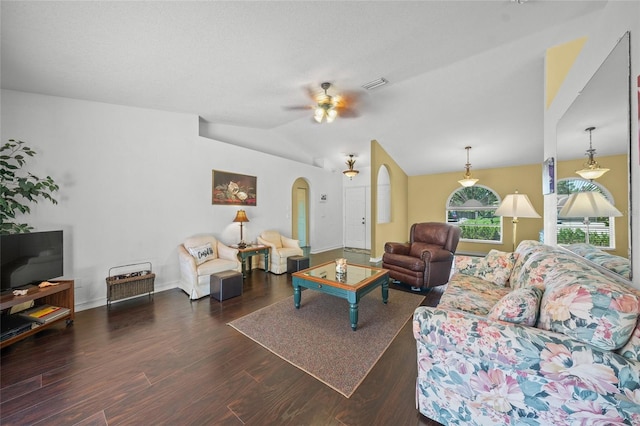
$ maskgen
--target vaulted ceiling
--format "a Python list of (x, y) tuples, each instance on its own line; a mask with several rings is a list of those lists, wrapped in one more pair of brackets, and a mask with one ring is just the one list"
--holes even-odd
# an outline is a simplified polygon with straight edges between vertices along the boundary
[[(355, 153), (358, 167), (368, 166), (370, 140), (375, 138), (409, 175), (463, 170), (466, 145), (472, 145), (471, 162), (475, 170), (543, 161), (544, 57), (546, 48), (584, 36), (606, 3), (602, 1), (472, 1), (245, 1), (173, 2), (167, 1), (1, 2), (1, 86), (6, 89), (199, 115), (212, 138), (311, 164), (342, 170), (347, 153)], [(314, 123), (311, 110), (291, 108), (309, 104), (308, 90), (318, 90), (324, 80), (333, 83), (332, 93), (350, 92), (358, 96), (357, 115), (327, 124)], [(390, 83), (369, 92), (360, 86), (382, 76)]]

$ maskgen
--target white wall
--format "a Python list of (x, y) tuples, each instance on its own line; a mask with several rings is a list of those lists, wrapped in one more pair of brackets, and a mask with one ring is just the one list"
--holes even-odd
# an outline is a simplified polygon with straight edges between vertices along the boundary
[[(298, 177), (304, 177), (310, 184), (310, 241), (315, 252), (342, 246), (342, 174), (198, 136), (200, 119), (196, 116), (3, 90), (1, 101), (1, 140), (18, 139), (27, 142), (38, 154), (27, 163), (28, 170), (40, 176), (51, 175), (61, 187), (56, 196), (59, 205), (41, 201), (24, 220), (39, 230), (61, 229), (65, 230), (65, 277), (75, 279), (77, 310), (106, 304), (105, 279), (111, 266), (151, 260), (156, 275), (156, 291), (175, 287), (179, 276), (176, 247), (185, 237), (199, 233), (212, 233), (228, 245), (239, 240), (239, 224), (232, 223), (237, 207), (211, 205), (211, 170), (215, 169), (257, 176), (257, 206), (245, 208), (250, 221), (244, 228), (245, 240), (251, 241), (264, 229), (275, 229), (291, 235), (291, 186)], [(328, 194), (328, 203), (319, 204), (320, 192)]]
[[(544, 158), (556, 157), (556, 133), (557, 123), (592, 77), (626, 31), (630, 31), (631, 39), (631, 133), (632, 137), (631, 150), (631, 174), (632, 188), (631, 225), (633, 282), (634, 286), (640, 288), (640, 176), (638, 113), (637, 78), (640, 73), (640, 55), (637, 48), (640, 44), (640, 2), (631, 2), (609, 1), (590, 34), (585, 34), (588, 38), (583, 48), (549, 108), (545, 110), (544, 121)], [(544, 200), (545, 242), (555, 244), (556, 229), (557, 199), (556, 195), (546, 195)]]

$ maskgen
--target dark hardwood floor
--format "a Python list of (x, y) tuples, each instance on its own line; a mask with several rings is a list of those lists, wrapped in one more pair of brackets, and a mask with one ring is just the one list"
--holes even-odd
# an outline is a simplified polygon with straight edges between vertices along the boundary
[[(233, 320), (292, 295), (291, 277), (286, 274), (278, 276), (255, 270), (244, 280), (244, 295), (221, 302), (206, 297), (190, 303), (186, 294), (176, 289), (155, 294), (151, 301), (145, 296), (113, 304), (110, 310), (105, 306), (76, 313), (75, 323), (67, 328), (62, 324), (37, 334), (2, 350), (0, 365), (0, 425), (46, 425), (206, 425), (439, 425), (417, 413), (415, 406), (416, 353), (410, 320), (350, 399), (345, 397), (255, 343), (225, 324)], [(370, 256), (338, 250), (310, 256), (312, 265), (343, 256), (351, 262), (367, 264)], [(436, 289), (426, 294), (425, 305), (436, 305), (441, 293)]]

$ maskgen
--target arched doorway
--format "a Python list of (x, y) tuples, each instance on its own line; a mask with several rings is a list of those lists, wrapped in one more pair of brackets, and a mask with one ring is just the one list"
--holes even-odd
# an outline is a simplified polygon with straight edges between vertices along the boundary
[(292, 238), (300, 240), (300, 247), (310, 247), (309, 234), (309, 184), (304, 178), (297, 178), (292, 185)]

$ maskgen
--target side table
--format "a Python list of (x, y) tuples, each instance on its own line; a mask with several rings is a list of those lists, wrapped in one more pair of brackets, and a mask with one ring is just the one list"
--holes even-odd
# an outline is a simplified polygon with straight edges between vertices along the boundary
[[(242, 266), (242, 272), (243, 278), (246, 277), (247, 270), (251, 271), (252, 270), (251, 259), (252, 256), (261, 255), (265, 255), (265, 273), (269, 272), (269, 263), (270, 247), (263, 245), (255, 245), (251, 246), (247, 246), (246, 248), (238, 248), (238, 257), (241, 262)], [(247, 269), (247, 263), (250, 268)]]

